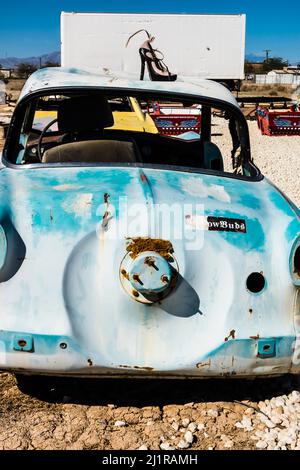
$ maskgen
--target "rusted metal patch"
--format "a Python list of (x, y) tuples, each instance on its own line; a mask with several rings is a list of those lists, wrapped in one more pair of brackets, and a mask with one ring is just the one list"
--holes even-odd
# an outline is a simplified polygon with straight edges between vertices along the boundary
[(141, 253), (147, 251), (152, 251), (157, 253), (164, 258), (168, 260), (170, 259), (170, 253), (174, 253), (174, 250), (171, 242), (167, 240), (149, 238), (147, 237), (138, 237), (134, 238), (129, 238), (130, 242), (125, 249), (129, 252), (131, 258), (134, 259)]

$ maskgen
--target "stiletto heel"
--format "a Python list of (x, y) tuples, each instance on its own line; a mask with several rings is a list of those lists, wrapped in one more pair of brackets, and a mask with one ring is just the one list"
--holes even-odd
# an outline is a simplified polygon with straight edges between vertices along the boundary
[(142, 51), (138, 51), (140, 52), (141, 64), (140, 79), (141, 80), (143, 80), (144, 79), (145, 65), (146, 60), (145, 59), (142, 53), (141, 52)]
[[(139, 52), (141, 60), (141, 65), (140, 80), (144, 80), (145, 64), (147, 62), (147, 67), (150, 79), (153, 81), (174, 81), (177, 79), (177, 75), (170, 72), (167, 66), (163, 61), (164, 57), (162, 53), (157, 49), (153, 49), (151, 42), (155, 39), (146, 30), (142, 29), (130, 36), (126, 43), (126, 47), (133, 36), (143, 31), (147, 34), (148, 38), (141, 46), (139, 49)], [(162, 55), (160, 59), (157, 55), (157, 53)]]

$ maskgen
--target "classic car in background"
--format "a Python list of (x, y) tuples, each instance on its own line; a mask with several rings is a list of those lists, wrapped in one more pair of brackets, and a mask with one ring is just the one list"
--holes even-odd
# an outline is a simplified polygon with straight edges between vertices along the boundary
[[(11, 123), (3, 154), (0, 175), (0, 300), (0, 368), (33, 378), (39, 374), (84, 376), (175, 377), (241, 376), (248, 377), (299, 372), (300, 295), (300, 231), (299, 210), (261, 174), (251, 157), (247, 124), (232, 94), (225, 87), (210, 81), (200, 80), (196, 83), (141, 82), (95, 75), (74, 69), (51, 68), (38, 71), (30, 77), (22, 92)], [(195, 139), (186, 140), (151, 132), (115, 128), (112, 104), (129, 97), (140, 103), (154, 101), (201, 106), (201, 134)], [(222, 151), (211, 138), (212, 109), (221, 111), (228, 129), (226, 145)], [(41, 129), (35, 126), (36, 112), (55, 112), (53, 121)]]

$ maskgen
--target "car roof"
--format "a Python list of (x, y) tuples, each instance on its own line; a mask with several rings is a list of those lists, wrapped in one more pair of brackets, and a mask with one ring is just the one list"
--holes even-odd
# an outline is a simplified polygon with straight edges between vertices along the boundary
[(202, 79), (189, 78), (179, 79), (174, 82), (169, 81), (163, 82), (155, 82), (147, 80), (141, 81), (124, 74), (115, 74), (108, 71), (102, 74), (75, 68), (50, 67), (41, 69), (32, 74), (26, 82), (20, 95), (19, 100), (34, 92), (41, 91), (46, 91), (55, 88), (79, 88), (83, 87), (116, 88), (132, 90), (158, 91), (186, 95), (195, 95), (211, 99), (220, 100), (239, 108), (238, 104), (231, 92), (224, 86), (214, 81)]

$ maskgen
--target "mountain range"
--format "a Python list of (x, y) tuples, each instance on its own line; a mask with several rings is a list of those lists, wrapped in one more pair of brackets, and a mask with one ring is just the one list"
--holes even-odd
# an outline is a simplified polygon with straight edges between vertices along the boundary
[[(35, 56), (23, 58), (11, 57), (4, 58), (0, 58), (0, 63), (3, 68), (8, 68), (13, 69), (17, 67), (21, 63), (29, 63), (35, 65), (39, 67), (49, 61), (50, 62), (61, 63), (61, 55), (59, 51), (55, 51), (50, 53), (39, 56)], [(265, 61), (265, 56), (260, 56), (254, 53), (249, 53), (245, 55), (245, 60), (251, 62), (255, 62), (257, 63)]]
[(0, 58), (0, 63), (3, 69), (4, 68), (8, 68), (13, 69), (17, 67), (20, 63), (29, 63), (38, 67), (39, 67), (47, 62), (52, 62), (59, 63), (60, 65), (61, 57), (61, 56), (59, 51), (51, 52), (51, 53), (44, 54), (40, 56), (35, 56), (23, 58), (11, 57), (4, 58)]

